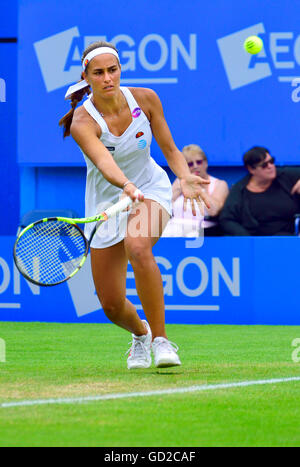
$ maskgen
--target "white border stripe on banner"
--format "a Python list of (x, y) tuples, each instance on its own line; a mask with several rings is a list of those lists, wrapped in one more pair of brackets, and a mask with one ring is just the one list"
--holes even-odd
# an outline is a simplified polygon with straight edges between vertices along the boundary
[[(220, 306), (218, 305), (165, 305), (165, 310), (176, 311), (220, 311)], [(143, 309), (142, 305), (138, 304), (134, 304), (135, 308), (138, 310), (143, 310)]]
[(151, 391), (126, 393), (120, 393), (99, 395), (82, 397), (66, 398), (41, 399), (37, 400), (27, 400), (4, 403), (0, 404), (0, 408), (20, 407), (53, 404), (67, 404), (91, 402), (98, 401), (142, 397), (147, 397), (197, 392), (224, 389), (229, 389), (233, 388), (282, 383), (300, 381), (300, 376), (298, 377), (292, 377), (272, 379), (236, 382), (194, 386), (178, 388), (174, 388)]
[(121, 84), (177, 84), (178, 82), (178, 78), (132, 78), (128, 79), (124, 78), (126, 79), (121, 79)]

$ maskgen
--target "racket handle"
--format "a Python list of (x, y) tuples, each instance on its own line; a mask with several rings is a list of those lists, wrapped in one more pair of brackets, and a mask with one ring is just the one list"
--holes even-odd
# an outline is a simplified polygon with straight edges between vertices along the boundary
[[(122, 211), (133, 204), (133, 202), (131, 198), (127, 196), (119, 201), (119, 202), (110, 207), (106, 210), (104, 211), (108, 219), (109, 218), (110, 218)], [(134, 194), (135, 194), (136, 198), (137, 201), (141, 201), (143, 199), (143, 195), (141, 191), (137, 189)]]

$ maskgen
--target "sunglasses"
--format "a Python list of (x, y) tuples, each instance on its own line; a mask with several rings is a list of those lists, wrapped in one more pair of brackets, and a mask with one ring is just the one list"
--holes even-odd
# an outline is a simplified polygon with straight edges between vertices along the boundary
[(203, 165), (201, 164), (205, 161), (202, 159), (200, 160), (192, 161), (187, 163), (189, 168), (193, 167), (194, 165), (198, 166)]
[(264, 169), (268, 167), (269, 164), (274, 165), (275, 161), (275, 158), (273, 157), (272, 156), (270, 160), (269, 158), (269, 160), (255, 166), (254, 168), (260, 168)]

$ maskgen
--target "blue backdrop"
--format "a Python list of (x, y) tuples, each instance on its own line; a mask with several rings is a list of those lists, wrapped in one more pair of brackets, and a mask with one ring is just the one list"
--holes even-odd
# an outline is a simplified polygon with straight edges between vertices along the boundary
[[(20, 163), (38, 165), (83, 165), (82, 155), (71, 139), (63, 142), (58, 119), (69, 110), (69, 104), (64, 101), (64, 95), (68, 86), (81, 78), (80, 56), (85, 46), (98, 39), (106, 39), (115, 43), (119, 49), (123, 68), (122, 81), (124, 85), (152, 87), (160, 95), (170, 127), (179, 148), (190, 143), (198, 143), (207, 151), (212, 165), (240, 165), (242, 152), (255, 144), (268, 146), (280, 162), (293, 164), (299, 162), (299, 84), (293, 79), (299, 74), (300, 54), (300, 41), (299, 30), (300, 12), (298, 3), (290, 0), (271, 2), (258, 0), (244, 1), (237, 0), (205, 2), (201, 0), (176, 1), (172, 0), (119, 0), (111, 4), (97, 0), (65, 0), (58, 2), (51, 0), (21, 0), (19, 19), (19, 114), (18, 157)], [(264, 49), (256, 56), (247, 55), (242, 46), (245, 37), (258, 33), (264, 41)], [(166, 164), (155, 142), (151, 151), (160, 164)]]
[[(100, 0), (60, 0), (1, 0), (0, 40), (0, 201), (4, 215), (0, 224), (0, 236), (0, 320), (43, 321), (102, 322), (105, 318), (94, 293), (88, 264), (82, 273), (67, 284), (54, 289), (37, 289), (28, 285), (13, 267), (12, 247), (19, 218), (19, 167), (16, 162), (17, 156), (21, 166), (21, 213), (34, 208), (44, 209), (75, 208), (83, 216), (84, 186), (84, 168), (75, 166), (84, 164), (80, 152), (70, 138), (64, 142), (57, 121), (70, 108), (63, 98), (67, 87), (78, 79), (80, 74), (80, 54), (88, 43), (101, 38), (113, 40), (119, 48), (123, 70), (123, 85), (150, 86), (158, 92), (164, 105), (165, 113), (178, 147), (194, 142), (203, 146), (210, 159), (210, 166), (240, 165), (242, 152), (254, 144), (268, 145), (280, 163), (299, 164), (299, 123), (300, 79), (294, 79), (299, 74), (300, 54), (299, 20), (300, 14), (298, 2), (287, 0), (272, 2), (257, 0), (235, 0), (207, 2), (196, 0), (129, 1), (117, 0), (112, 6)], [(168, 322), (287, 324), (299, 324), (299, 281), (298, 276), (299, 240), (295, 238), (227, 239), (207, 239), (202, 250), (186, 250), (184, 240), (160, 240), (154, 251), (163, 274)], [(258, 56), (252, 57), (243, 52), (242, 42), (249, 34), (259, 34), (264, 40), (265, 48)], [(212, 167), (212, 173), (232, 182), (243, 175), (240, 168)], [(129, 268), (127, 288), (128, 297), (139, 306)], [(155, 142), (151, 152), (161, 164), (166, 164)]]
[[(300, 325), (300, 315), (299, 311), (300, 295), (298, 267), (300, 248), (299, 237), (281, 238), (237, 237), (235, 238), (206, 238), (202, 247), (198, 247), (196, 240), (174, 239), (163, 238), (154, 246), (154, 253), (162, 274), (166, 308), (166, 322), (171, 323), (220, 324), (275, 324)], [(38, 287), (28, 283), (20, 275), (14, 266), (12, 257), (13, 237), (0, 237), (0, 321), (89, 322), (108, 322), (96, 296), (88, 260), (81, 271), (66, 283), (53, 287)], [(136, 292), (132, 269), (128, 267), (126, 296), (136, 305), (139, 312), (143, 316), (140, 303)]]
[(0, 235), (15, 233), (19, 217), (19, 177), (16, 153), (17, 149), (16, 137), (17, 115), (17, 47), (16, 36), (17, 38), (17, 2), (14, 0), (1, 0), (0, 31), (0, 140), (0, 204), (2, 208), (2, 219), (0, 222)]

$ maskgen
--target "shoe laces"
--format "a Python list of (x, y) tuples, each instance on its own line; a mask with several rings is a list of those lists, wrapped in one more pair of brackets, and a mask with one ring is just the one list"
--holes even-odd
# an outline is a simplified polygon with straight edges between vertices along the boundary
[(147, 354), (147, 349), (144, 343), (138, 338), (134, 336), (132, 341), (128, 343), (131, 346), (125, 354), (135, 359), (143, 359), (145, 358), (145, 354)]
[(168, 340), (169, 339), (161, 338), (157, 338), (154, 343), (156, 348), (160, 347), (159, 348), (159, 351), (170, 353), (176, 352), (177, 353), (179, 349), (179, 347), (175, 343)]

